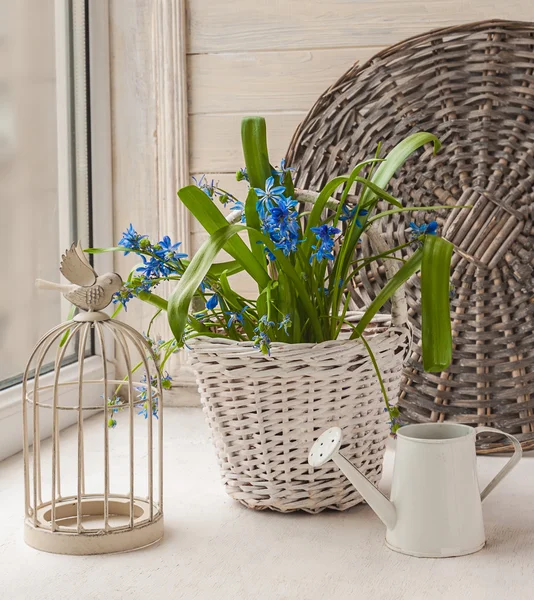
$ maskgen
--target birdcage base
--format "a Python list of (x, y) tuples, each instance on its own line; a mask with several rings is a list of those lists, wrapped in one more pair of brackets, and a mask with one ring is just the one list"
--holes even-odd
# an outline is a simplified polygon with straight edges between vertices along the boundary
[(163, 536), (163, 517), (156, 504), (153, 508), (153, 518), (150, 520), (150, 504), (146, 499), (134, 498), (133, 527), (130, 526), (130, 502), (128, 498), (110, 495), (108, 502), (108, 532), (104, 526), (104, 496), (92, 496), (84, 497), (81, 502), (81, 525), (82, 531), (78, 532), (77, 519), (78, 507), (76, 498), (66, 498), (56, 503), (56, 531), (52, 531), (51, 522), (52, 509), (50, 502), (40, 505), (36, 512), (36, 525), (32, 515), (25, 520), (24, 540), (27, 544), (36, 549), (57, 554), (84, 555), (124, 552), (138, 549), (157, 543)]

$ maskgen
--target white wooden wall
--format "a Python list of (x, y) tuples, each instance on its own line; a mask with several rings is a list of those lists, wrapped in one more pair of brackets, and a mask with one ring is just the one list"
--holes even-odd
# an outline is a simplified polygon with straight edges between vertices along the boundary
[[(534, 0), (386, 0), (234, 0), (230, 3), (216, 0), (189, 0), (187, 4), (188, 18), (188, 52), (190, 169), (193, 174), (206, 173), (232, 190), (243, 189), (234, 180), (233, 174), (243, 163), (240, 145), (240, 120), (245, 115), (260, 114), (267, 118), (271, 160), (276, 161), (283, 157), (293, 132), (320, 94), (356, 61), (364, 61), (384, 47), (434, 28), (497, 17), (519, 20), (534, 20)], [(205, 237), (196, 227), (193, 232), (192, 245), (195, 250)]]
[[(534, 21), (534, 0), (328, 0), (121, 0), (111, 0), (111, 27), (114, 167), (115, 232), (117, 238), (130, 221), (148, 233), (158, 235), (176, 229), (170, 222), (166, 230), (161, 213), (161, 194), (166, 194), (167, 202), (175, 202), (168, 181), (163, 192), (158, 174), (162, 162), (174, 158), (160, 148), (161, 134), (169, 136), (169, 122), (162, 122), (162, 111), (155, 93), (159, 55), (154, 56), (154, 39), (158, 19), (180, 19), (180, 2), (185, 1), (186, 19), (174, 33), (187, 36), (183, 49), (187, 54), (188, 156), (180, 158), (191, 174), (205, 174), (236, 194), (244, 187), (235, 181), (234, 172), (243, 165), (240, 144), (240, 120), (244, 115), (260, 114), (267, 118), (271, 159), (276, 162), (283, 156), (293, 132), (319, 95), (356, 61), (364, 61), (384, 47), (434, 28), (493, 18)], [(181, 225), (179, 232), (190, 231), (184, 242), (189, 252), (194, 252), (204, 239), (201, 228), (192, 221)], [(123, 271), (126, 265), (121, 258), (117, 264)], [(176, 78), (176, 68), (168, 76)]]

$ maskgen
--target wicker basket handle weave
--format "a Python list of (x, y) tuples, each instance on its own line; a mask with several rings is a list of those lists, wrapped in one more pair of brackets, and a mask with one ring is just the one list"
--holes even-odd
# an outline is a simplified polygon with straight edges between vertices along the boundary
[[(392, 305), (391, 314), (391, 326), (399, 326), (406, 325), (408, 321), (408, 315), (404, 285), (402, 286), (393, 295), (391, 301)], [(371, 246), (374, 252), (381, 254), (387, 252), (389, 249), (381, 233), (374, 224), (366, 232)], [(295, 189), (295, 197), (298, 201), (306, 203), (314, 203), (319, 195), (318, 192), (307, 190)], [(400, 267), (398, 261), (390, 260), (385, 260), (383, 264), (388, 280), (396, 274)], [(226, 218), (229, 223), (235, 223), (241, 221), (242, 211), (234, 210)], [(335, 210), (340, 203), (332, 197), (327, 203), (327, 207)]]

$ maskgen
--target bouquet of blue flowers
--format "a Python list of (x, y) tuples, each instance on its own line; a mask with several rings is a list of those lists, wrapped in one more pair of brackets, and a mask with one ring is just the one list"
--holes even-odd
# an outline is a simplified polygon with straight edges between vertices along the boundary
[[(449, 276), (452, 245), (437, 235), (437, 222), (412, 226), (411, 241), (414, 251), (406, 261), (395, 255), (409, 244), (391, 248), (372, 256), (362, 256), (358, 253), (360, 238), (379, 218), (403, 211), (423, 211), (455, 208), (450, 206), (406, 207), (386, 191), (391, 177), (413, 152), (430, 142), (438, 152), (441, 143), (434, 135), (425, 132), (415, 133), (401, 142), (385, 157), (375, 156), (356, 165), (351, 172), (331, 180), (318, 193), (294, 189), (292, 169), (283, 162), (276, 168), (269, 162), (265, 121), (262, 117), (244, 118), (242, 125), (242, 141), (246, 167), (237, 172), (237, 179), (249, 185), (242, 201), (203, 177), (178, 192), (178, 197), (209, 234), (209, 238), (190, 261), (167, 236), (156, 244), (130, 226), (114, 250), (138, 254), (143, 262), (132, 271), (124, 289), (116, 294), (115, 301), (123, 308), (134, 296), (154, 305), (158, 312), (166, 311), (174, 338), (162, 344), (163, 364), (170, 354), (196, 336), (224, 337), (237, 341), (252, 341), (259, 352), (269, 356), (273, 342), (294, 343), (333, 340), (349, 329), (351, 339), (364, 339), (365, 329), (380, 309), (411, 276), (421, 270), (422, 316), (422, 346), (425, 370), (440, 371), (447, 368), (451, 360), (452, 345), (449, 306)], [(349, 284), (361, 270), (378, 261), (400, 261), (400, 267), (372, 302), (357, 324), (346, 319), (350, 301)], [(232, 288), (228, 277), (243, 270), (257, 283), (257, 298), (245, 298)], [(176, 281), (176, 286), (168, 299), (158, 296), (156, 288), (163, 281)], [(217, 255), (224, 249), (234, 260), (216, 263)], [(217, 205), (232, 205), (226, 218)], [(248, 244), (239, 234), (247, 235)]]

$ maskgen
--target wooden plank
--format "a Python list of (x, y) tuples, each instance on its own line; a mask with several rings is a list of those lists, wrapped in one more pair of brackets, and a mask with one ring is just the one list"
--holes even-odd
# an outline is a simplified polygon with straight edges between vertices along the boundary
[(356, 48), (355, 47), (330, 50), (236, 53), (192, 55), (188, 57), (189, 97), (189, 113), (249, 113), (258, 113), (275, 109), (281, 111), (308, 111), (322, 92), (332, 85), (339, 77), (357, 61), (364, 63), (381, 49), (376, 47)]
[(211, 0), (192, 0), (188, 3), (189, 21), (189, 43), (188, 52), (192, 53), (323, 48), (336, 48), (352, 46), (390, 45), (406, 38), (432, 29), (491, 18), (534, 20), (534, 3), (530, 0), (510, 0), (505, 3), (497, 3), (493, 0), (428, 0), (423, 3), (418, 0), (377, 1), (373, 0), (331, 0), (327, 2), (315, 0), (302, 0), (285, 3), (281, 6), (271, 0), (233, 0), (230, 9), (227, 2), (215, 2)]
[[(244, 165), (240, 133), (242, 114), (235, 115), (191, 115), (189, 124), (190, 169), (194, 173), (212, 172), (227, 173), (234, 173)], [(306, 112), (296, 112), (294, 113), (275, 113), (266, 115), (269, 150), (272, 163), (277, 165), (285, 154), (292, 136), (297, 126), (305, 117)]]

